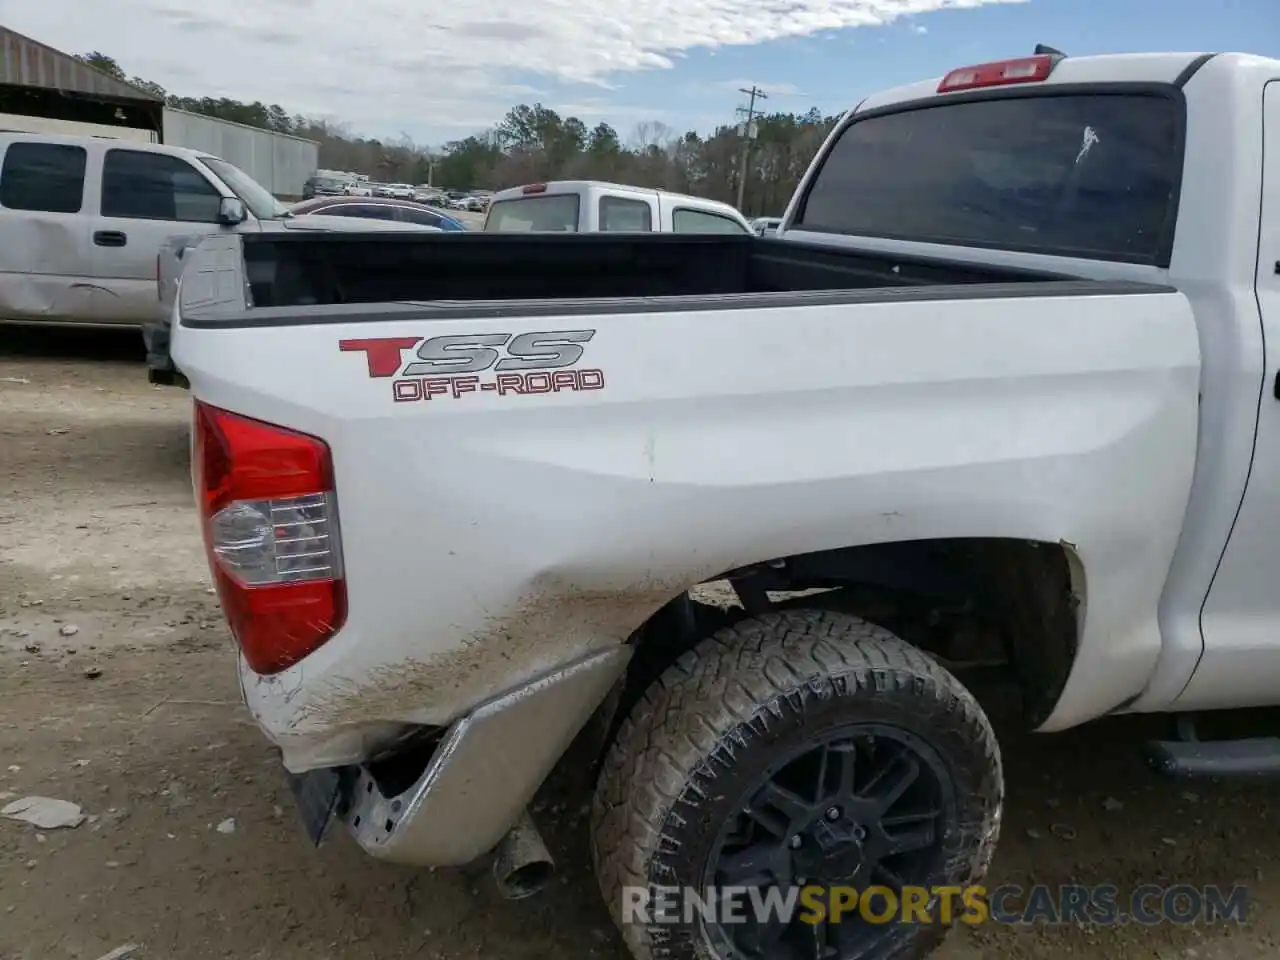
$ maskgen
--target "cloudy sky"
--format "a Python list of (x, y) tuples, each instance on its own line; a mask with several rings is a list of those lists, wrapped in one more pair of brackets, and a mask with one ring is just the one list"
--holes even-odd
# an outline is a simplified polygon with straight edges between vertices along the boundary
[(437, 144), (475, 132), (498, 120), (513, 103), (540, 101), (591, 123), (605, 118), (625, 134), (642, 121), (658, 120), (678, 129), (709, 128), (732, 117), (741, 88), (757, 83), (770, 92), (770, 109), (839, 111), (874, 89), (943, 73), (952, 66), (1026, 53), (1043, 41), (1075, 54), (1137, 50), (1246, 50), (1280, 57), (1280, 0), (454, 0), (251, 0), (222, 4), (201, 0), (0, 0), (0, 23), (67, 52), (99, 50), (116, 58), (128, 73), (157, 81), (174, 93), (278, 102), (289, 110), (339, 119), (361, 133)]

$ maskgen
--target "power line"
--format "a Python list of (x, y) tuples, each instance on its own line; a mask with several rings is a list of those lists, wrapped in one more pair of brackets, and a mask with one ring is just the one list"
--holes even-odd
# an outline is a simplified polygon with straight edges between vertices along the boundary
[(749, 101), (747, 107), (738, 107), (737, 112), (745, 116), (745, 120), (743, 124), (743, 146), (737, 198), (737, 208), (741, 211), (744, 204), (750, 149), (753, 137), (752, 125), (756, 116), (756, 106), (757, 100), (768, 100), (768, 95), (754, 83), (751, 88), (739, 88), (741, 93), (748, 95)]

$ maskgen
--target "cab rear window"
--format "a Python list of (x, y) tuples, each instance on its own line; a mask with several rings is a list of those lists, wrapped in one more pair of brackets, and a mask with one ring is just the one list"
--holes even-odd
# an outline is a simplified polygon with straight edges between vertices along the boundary
[(576, 232), (578, 228), (579, 212), (579, 198), (577, 194), (546, 194), (546, 195), (515, 198), (492, 203), (484, 226), (485, 232)]
[(823, 161), (794, 226), (800, 230), (1024, 251), (1055, 255), (1167, 266), (1182, 166), (1184, 108), (1180, 100), (1159, 94), (1101, 93), (1025, 96), (953, 102), (869, 116), (848, 126)]

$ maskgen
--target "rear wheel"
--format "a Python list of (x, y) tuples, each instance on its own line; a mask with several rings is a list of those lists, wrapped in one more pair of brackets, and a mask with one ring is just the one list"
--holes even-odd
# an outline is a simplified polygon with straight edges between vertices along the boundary
[[(593, 850), (602, 894), (638, 960), (717, 957), (723, 960), (897, 960), (925, 956), (946, 932), (935, 903), (929, 904), (930, 923), (868, 922), (855, 908), (837, 922), (812, 922), (803, 905), (790, 916), (755, 916), (751, 906), (784, 902), (791, 891), (808, 886), (889, 889), (871, 905), (877, 918), (908, 889), (976, 884), (985, 873), (998, 835), (1003, 794), (1001, 763), (994, 735), (979, 705), (950, 673), (884, 629), (847, 615), (813, 609), (771, 613), (725, 628), (687, 654), (652, 685), (624, 723), (605, 761), (593, 808)], [(674, 923), (650, 916), (647, 922), (626, 923), (639, 891), (661, 888), (698, 892), (739, 888), (741, 922), (689, 910), (678, 900)]]

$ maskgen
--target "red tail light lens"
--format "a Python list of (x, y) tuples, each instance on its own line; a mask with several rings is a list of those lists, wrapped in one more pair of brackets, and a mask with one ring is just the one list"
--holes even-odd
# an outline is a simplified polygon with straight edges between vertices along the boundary
[(346, 595), (331, 457), (328, 446), (317, 438), (234, 414), (196, 401), (195, 409), (193, 471), (210, 565), (221, 604), (246, 661), (255, 672), (266, 675), (277, 673), (306, 657), (337, 632), (346, 617)]

